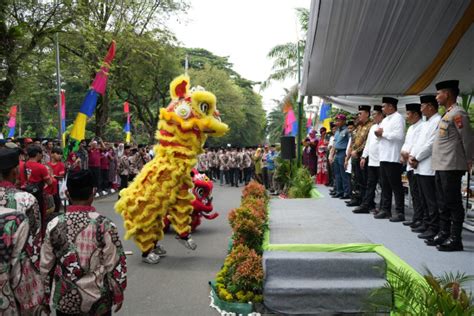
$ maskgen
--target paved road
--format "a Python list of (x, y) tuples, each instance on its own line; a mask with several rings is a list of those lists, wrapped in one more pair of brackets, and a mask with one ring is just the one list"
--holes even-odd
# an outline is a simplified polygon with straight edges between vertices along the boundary
[[(214, 189), (214, 208), (221, 215), (212, 221), (205, 220), (193, 235), (198, 247), (196, 251), (190, 251), (176, 241), (173, 233), (166, 234), (162, 244), (168, 252), (168, 256), (164, 258), (156, 265), (150, 265), (141, 262), (141, 253), (131, 240), (123, 241), (125, 250), (131, 250), (134, 254), (127, 257), (128, 271), (128, 286), (125, 293), (125, 301), (121, 311), (116, 315), (178, 315), (219, 315), (209, 307), (209, 290), (208, 281), (214, 278), (221, 266), (227, 253), (228, 239), (231, 233), (227, 220), (227, 214), (231, 209), (239, 206), (242, 187), (238, 188), (222, 187), (218, 185)], [(112, 219), (118, 226), (122, 237), (124, 232), (121, 217), (113, 211), (113, 206), (117, 198), (116, 193), (114, 195), (94, 201), (94, 205), (100, 213)]]

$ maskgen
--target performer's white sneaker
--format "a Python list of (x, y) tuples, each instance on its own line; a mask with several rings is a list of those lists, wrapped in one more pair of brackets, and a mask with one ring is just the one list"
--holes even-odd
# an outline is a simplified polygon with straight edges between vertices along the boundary
[(165, 249), (162, 247), (164, 246), (162, 246), (158, 244), (159, 245), (156, 245), (155, 249), (152, 250), (152, 252), (153, 252), (159, 256), (161, 257), (165, 257), (167, 253)]
[(142, 257), (142, 261), (149, 264), (157, 264), (160, 260), (160, 256), (152, 251), (145, 257)]
[(183, 245), (187, 248), (191, 250), (195, 250), (197, 247), (197, 245), (191, 237), (189, 234), (187, 239), (184, 239), (178, 236), (176, 236), (176, 239)]

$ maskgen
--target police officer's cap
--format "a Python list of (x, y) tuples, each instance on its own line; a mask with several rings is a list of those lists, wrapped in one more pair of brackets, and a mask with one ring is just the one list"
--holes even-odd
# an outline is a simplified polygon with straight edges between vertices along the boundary
[(459, 80), (446, 80), (448, 81), (443, 81), (436, 84), (436, 89), (438, 90), (447, 89), (451, 89), (458, 90), (459, 88)]
[(19, 163), (20, 150), (18, 148), (14, 149), (10, 148), (0, 148), (0, 170), (7, 170), (17, 166)]

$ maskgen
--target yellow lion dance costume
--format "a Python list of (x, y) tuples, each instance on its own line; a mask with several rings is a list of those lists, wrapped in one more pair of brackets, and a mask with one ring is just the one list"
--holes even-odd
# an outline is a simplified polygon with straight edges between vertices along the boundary
[(179, 237), (186, 240), (191, 232), (191, 224), (193, 209), (191, 203), (195, 196), (190, 191), (193, 186), (191, 171), (197, 161), (197, 155), (203, 152), (202, 148), (208, 135), (222, 136), (229, 130), (228, 126), (220, 121), (219, 114), (216, 108), (216, 99), (215, 95), (202, 89), (194, 91), (189, 91), (190, 81), (188, 76), (179, 76), (173, 80), (170, 86), (171, 102), (167, 108), (160, 109), (160, 113), (156, 138), (160, 142), (154, 147), (155, 155), (154, 159), (147, 163), (131, 184), (120, 192), (120, 199), (115, 206), (116, 211), (122, 215), (126, 230), (125, 239), (133, 238), (140, 249), (144, 254), (154, 249), (157, 242), (163, 239), (164, 216), (168, 218)]

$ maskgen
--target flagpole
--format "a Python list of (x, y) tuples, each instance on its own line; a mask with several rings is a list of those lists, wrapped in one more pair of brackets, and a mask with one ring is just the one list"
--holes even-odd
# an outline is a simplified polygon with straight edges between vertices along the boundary
[(61, 88), (60, 67), (59, 46), (59, 40), (58, 33), (55, 34), (56, 57), (56, 74), (57, 92), (58, 124), (59, 129), (58, 130), (58, 137), (59, 143), (61, 147), (65, 147), (62, 141), (63, 130), (62, 132), (61, 111), (62, 106), (61, 93)]

